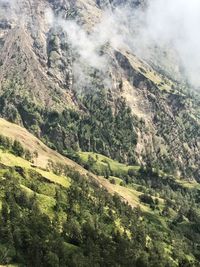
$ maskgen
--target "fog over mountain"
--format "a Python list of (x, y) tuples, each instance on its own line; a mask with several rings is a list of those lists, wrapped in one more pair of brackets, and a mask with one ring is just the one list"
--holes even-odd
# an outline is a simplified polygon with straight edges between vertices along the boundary
[(200, 267), (200, 89), (200, 38), (199, 34), (200, 16), (200, 0), (34, 0), (0, 0), (0, 207), (0, 266), (77, 267)]
[[(200, 36), (199, 32), (200, 18), (200, 2), (196, 0), (186, 1), (188, 0), (171, 0), (167, 1), (161, 0), (151, 0), (146, 3), (145, 7), (137, 8), (130, 5), (130, 3), (121, 3), (113, 8), (106, 6), (104, 9), (103, 15), (98, 23), (91, 29), (89, 34), (84, 28), (84, 25), (80, 26), (75, 20), (65, 21), (58, 17), (53, 19), (64, 28), (67, 33), (72, 44), (81, 56), (89, 65), (105, 70), (105, 67), (108, 66), (105, 56), (99, 56), (99, 51), (103, 45), (108, 44), (115, 48), (126, 48), (146, 59), (152, 61), (153, 57), (158, 58), (158, 51), (162, 54), (160, 61), (157, 58), (157, 64), (161, 67), (165, 68), (165, 58), (169, 57), (165, 53), (173, 55), (173, 59), (172, 64), (176, 63), (176, 69), (179, 69), (186, 78), (197, 88), (200, 84), (199, 74), (200, 68)], [(77, 44), (77, 38), (79, 41)]]
[(157, 46), (166, 46), (175, 50), (182, 64), (188, 79), (195, 86), (200, 86), (200, 80), (199, 76), (200, 68), (200, 35), (199, 31), (200, 19), (200, 2), (197, 0), (186, 1), (188, 0), (170, 0), (166, 1), (162, 0), (154, 0), (149, 2), (148, 8), (144, 12), (140, 13), (140, 17), (142, 17), (142, 22), (137, 30), (139, 38), (138, 43), (140, 42), (142, 49), (142, 54), (146, 49), (146, 47)]
[[(79, 25), (76, 19), (68, 21), (61, 19), (62, 14), (52, 14), (51, 19), (55, 16), (53, 21), (59, 23), (66, 31), (72, 44), (81, 56), (88, 64), (105, 71), (105, 67), (108, 66), (107, 60), (99, 55), (99, 51), (103, 45), (108, 44), (116, 48), (127, 47), (135, 53), (152, 62), (156, 57), (156, 64), (164, 68), (167, 65), (165, 59), (165, 52), (173, 56), (172, 65), (176, 64), (176, 69), (182, 72), (193, 86), (200, 87), (199, 70), (200, 72), (200, 36), (199, 32), (200, 18), (200, 2), (197, 0), (186, 1), (188, 0), (171, 0), (167, 1), (161, 0), (149, 0), (139, 8), (135, 1), (115, 1), (111, 3), (104, 1), (100, 1), (96, 2), (104, 9), (103, 14), (97, 24), (92, 26), (89, 35), (83, 25)], [(22, 19), (29, 20), (30, 18), (23, 14), (23, 0), (1, 0), (0, 3), (4, 5), (9, 5), (13, 8), (12, 12), (8, 11), (7, 16), (13, 16), (13, 9), (21, 22)], [(51, 11), (48, 7), (47, 13), (49, 20)], [(162, 56), (158, 60), (158, 50)], [(79, 41), (77, 44), (77, 38)]]

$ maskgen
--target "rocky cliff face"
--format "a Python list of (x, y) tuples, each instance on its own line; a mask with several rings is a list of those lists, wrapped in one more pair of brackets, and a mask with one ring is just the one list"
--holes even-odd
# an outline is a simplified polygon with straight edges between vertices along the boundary
[[(165, 168), (189, 179), (195, 178), (200, 181), (200, 175), (198, 170), (200, 162), (199, 152), (200, 146), (200, 117), (199, 106), (200, 98), (198, 94), (190, 92), (182, 85), (157, 71), (149, 64), (141, 60), (125, 47), (117, 47), (111, 43), (104, 43), (98, 47), (99, 51), (95, 51), (96, 47), (91, 47), (91, 55), (84, 55), (84, 44), (79, 45), (80, 39), (87, 32), (86, 42), (104, 14), (105, 7), (111, 10), (122, 4), (130, 4), (133, 8), (137, 8), (141, 1), (127, 1), (89, 0), (85, 1), (79, 0), (74, 1), (60, 0), (34, 0), (24, 1), (1, 1), (0, 24), (0, 81), (1, 115), (32, 129), (25, 121), (24, 115), (31, 117), (30, 107), (28, 113), (20, 112), (19, 105), (24, 101), (36, 106), (39, 122), (44, 110), (61, 112), (66, 108), (70, 108), (82, 113), (88, 113), (87, 109), (77, 95), (103, 89), (109, 92), (109, 104), (115, 114), (117, 99), (124, 99), (138, 122), (142, 122), (141, 126), (136, 125), (137, 137), (137, 144), (134, 152), (138, 162), (146, 164), (150, 162), (153, 167), (165, 166)], [(81, 34), (75, 29), (76, 37), (70, 35), (70, 27), (79, 27), (81, 24)], [(99, 59), (106, 61), (99, 68)], [(11, 119), (10, 115), (11, 112), (17, 113)], [(91, 45), (94, 40), (90, 40), (86, 45)], [(58, 18), (52, 22), (53, 16)], [(70, 23), (76, 21), (76, 26)], [(74, 41), (79, 50), (74, 47)], [(96, 63), (93, 55), (97, 56)], [(60, 139), (63, 134), (59, 131)], [(65, 25), (65, 21), (71, 22)]]
[[(1, 24), (0, 32), (1, 40), (1, 73), (0, 82), (2, 91), (4, 87), (10, 86), (6, 83), (13, 83), (24, 90), (22, 94), (27, 93), (34, 101), (39, 103), (44, 106), (54, 105), (58, 106), (56, 102), (52, 98), (57, 96), (63, 103), (74, 103), (71, 101), (70, 84), (70, 70), (68, 57), (62, 54), (60, 47), (62, 45), (59, 39), (54, 34), (48, 24), (45, 17), (45, 10), (51, 5), (46, 1), (15, 1), (17, 2), (3, 3), (2, 5)], [(15, 94), (21, 94), (20, 90), (15, 89)]]

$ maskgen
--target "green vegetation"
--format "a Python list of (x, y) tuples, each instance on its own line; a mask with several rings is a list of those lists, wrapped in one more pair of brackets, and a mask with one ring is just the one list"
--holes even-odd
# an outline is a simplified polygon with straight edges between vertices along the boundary
[(105, 156), (100, 154), (89, 152), (78, 152), (78, 156), (80, 157), (80, 163), (87, 169), (97, 174), (105, 176), (107, 178), (110, 176), (114, 176), (121, 177), (126, 176), (129, 172), (133, 172), (139, 170), (139, 166), (131, 166), (121, 163), (120, 163)]
[[(34, 32), (31, 21), (22, 31), (17, 26), (17, 33), (12, 36), (3, 27), (0, 42), (3, 50), (2, 55), (6, 60), (1, 62), (0, 116), (23, 126), (40, 139), (41, 141), (20, 127), (13, 126), (0, 119), (0, 186), (0, 265), (15, 267), (137, 267), (200, 267), (200, 155), (200, 95), (189, 88), (167, 78), (165, 73), (158, 72), (123, 49), (112, 51), (110, 44), (101, 47), (100, 56), (108, 53), (111, 63), (106, 74), (85, 64), (83, 72), (88, 71), (90, 83), (81, 89), (73, 76), (73, 66), (78, 56), (73, 50), (64, 33), (56, 28), (49, 31), (45, 43), (44, 32), (40, 34), (40, 27)], [(81, 24), (88, 20), (91, 27), (94, 23), (90, 16), (84, 16), (84, 10), (90, 9), (90, 13), (108, 2), (114, 7), (116, 1), (96, 1), (96, 6), (82, 2), (78, 9), (76, 3), (68, 6), (67, 1), (49, 1), (50, 5), (65, 17), (75, 18)], [(36, 21), (33, 9), (38, 8), (39, 27), (43, 17), (40, 6), (30, 6), (32, 20)], [(113, 85), (105, 89), (107, 77)], [(27, 36), (31, 37), (24, 43), (20, 39)], [(166, 57), (166, 52), (159, 56)], [(7, 50), (8, 42), (12, 43)]]
[[(197, 160), (199, 156), (197, 147), (199, 134), (199, 99), (177, 88), (174, 93), (168, 90), (159, 90), (153, 85), (149, 89), (148, 102), (152, 113), (153, 123), (158, 133), (151, 136), (145, 121), (134, 116), (123, 98), (112, 99), (112, 94), (108, 91), (98, 90), (79, 96), (75, 95), (80, 110), (65, 109), (61, 111), (42, 108), (25, 96), (22, 101), (15, 101), (10, 88), (0, 96), (0, 113), (12, 121), (22, 121), (25, 127), (38, 136), (50, 147), (69, 157), (100, 177), (80, 171), (50, 160), (47, 167), (42, 169), (36, 165), (38, 155), (25, 149), (20, 142), (0, 136), (0, 201), (1, 205), (0, 236), (0, 264), (18, 264), (24, 266), (85, 266), (89, 267), (98, 266), (174, 267), (199, 266), (200, 258), (200, 186), (192, 178), (199, 179)], [(136, 146), (141, 140), (147, 140), (139, 155)], [(143, 160), (144, 165), (139, 167), (139, 158)]]
[[(170, 176), (161, 176), (160, 172), (147, 168), (130, 167), (109, 159), (99, 154), (95, 165), (100, 166), (107, 160), (113, 169), (120, 170), (121, 178), (109, 176), (110, 186), (117, 187), (120, 193), (127, 187), (128, 196), (134, 199), (136, 204), (134, 208), (130, 206), (120, 198), (117, 194), (111, 195), (93, 179), (89, 176), (84, 176), (68, 166), (52, 162), (48, 163), (48, 170), (42, 170), (37, 167), (32, 167), (30, 162), (9, 152), (8, 147), (4, 143), (1, 147), (0, 164), (0, 201), (1, 205), (0, 228), (0, 264), (6, 265), (11, 264), (16, 264), (20, 266), (75, 266), (117, 266), (154, 267), (199, 266), (200, 258), (199, 250), (200, 244), (200, 211), (199, 207), (200, 191), (194, 187), (183, 185)], [(93, 153), (79, 153), (83, 160), (88, 161), (89, 156), (95, 157)], [(63, 184), (63, 179), (68, 182)]]
[[(142, 213), (138, 208), (133, 209), (121, 201), (117, 195), (110, 196), (95, 184), (89, 182), (73, 171), (68, 170), (68, 174), (72, 180), (72, 184), (68, 189), (50, 182), (36, 173), (29, 172), (22, 176), (16, 169), (5, 167), (0, 171), (1, 200), (2, 204), (0, 226), (1, 247), (0, 252), (0, 263), (5, 264), (14, 262), (21, 265), (38, 266), (139, 266), (157, 266), (158, 259), (161, 266), (178, 266), (178, 262), (184, 266), (198, 266), (194, 259), (194, 255), (198, 257), (198, 250), (193, 251), (189, 239), (180, 233), (180, 228), (188, 233), (188, 227), (189, 219), (183, 224), (184, 220), (177, 216), (170, 224), (172, 228), (165, 229), (161, 222), (161, 217), (165, 221), (166, 212), (161, 216)], [(197, 221), (196, 214), (193, 207), (187, 218)], [(173, 232), (182, 243), (172, 243)], [(191, 234), (197, 233), (197, 228), (193, 228)], [(187, 246), (182, 247), (183, 242)], [(168, 225), (166, 221), (164, 226)]]
[[(61, 153), (66, 155), (78, 161), (77, 156), (73, 154), (80, 149), (83, 151), (93, 151), (108, 156), (121, 162), (127, 162), (134, 165), (136, 160), (134, 151), (137, 141), (136, 127), (138, 123), (137, 118), (132, 115), (130, 109), (126, 104), (124, 99), (120, 98), (116, 100), (116, 109), (113, 114), (111, 104), (108, 100), (110, 93), (100, 90), (95, 93), (87, 94), (83, 97), (79, 96), (77, 100), (82, 106), (84, 105), (88, 112), (81, 112), (69, 109), (66, 109), (61, 112), (54, 110), (44, 110), (25, 96), (20, 103), (15, 103), (15, 98), (11, 98), (11, 95), (14, 94), (13, 88), (8, 88), (0, 97), (0, 114), (4, 114), (10, 121), (15, 122), (17, 118), (21, 117), (25, 127), (35, 134), (40, 135), (48, 146), (57, 150)], [(13, 109), (7, 113), (7, 101), (8, 97), (12, 103)]]
[[(34, 103), (29, 97), (20, 95), (21, 101), (17, 101), (16, 92), (14, 85), (10, 86), (8, 82), (8, 87), (0, 96), (0, 114), (13, 122), (22, 121), (24, 126), (30, 131), (41, 138), (47, 145), (79, 163), (81, 162), (78, 151), (90, 152), (100, 154), (129, 165), (138, 165), (142, 161), (146, 164), (161, 169), (165, 172), (174, 175), (178, 173), (185, 178), (195, 178), (198, 182), (199, 178), (199, 174), (197, 161), (198, 157), (198, 137), (200, 133), (199, 111), (200, 95), (192, 92), (185, 88), (174, 83), (170, 90), (159, 90), (155, 84), (148, 83), (149, 95), (145, 101), (148, 101), (148, 107), (152, 115), (151, 128), (142, 118), (133, 115), (124, 98), (120, 97), (113, 98), (112, 92), (101, 88), (95, 84), (95, 90), (78, 95), (74, 92), (74, 97), (80, 109), (76, 109), (64, 108), (62, 111), (49, 108), (44, 109), (38, 103)], [(136, 76), (135, 82), (139, 83), (144, 77), (134, 72)], [(138, 144), (141, 149), (139, 153), (136, 148)], [(153, 134), (151, 130), (152, 127), (157, 130)], [(186, 157), (189, 153), (190, 158)]]
[[(20, 142), (15, 140), (14, 142), (10, 139), (1, 135), (0, 136), (0, 162), (5, 165), (9, 167), (13, 167), (17, 168), (23, 172), (24, 171), (20, 169), (24, 167), (24, 170), (30, 170), (37, 175), (42, 176), (48, 180), (52, 182), (57, 183), (63, 186), (64, 187), (68, 187), (70, 183), (70, 179), (67, 177), (62, 176), (62, 173), (59, 173), (59, 176), (55, 173), (48, 169), (46, 170), (40, 168), (32, 164), (32, 156), (31, 156), (27, 158), (26, 154), (31, 155), (30, 151), (24, 148), (23, 147)], [(20, 157), (18, 152), (19, 152), (18, 148), (20, 148), (21, 153), (21, 157)], [(17, 150), (15, 147), (13, 144), (17, 144)], [(31, 161), (27, 161), (30, 160), (31, 158)]]
[(0, 135), (0, 149), (1, 147), (4, 151), (7, 150), (9, 151), (16, 156), (22, 157), (26, 159), (27, 160), (31, 161), (33, 158), (33, 156), (29, 150), (23, 148), (22, 144), (19, 141), (15, 140), (14, 141), (14, 142), (10, 139), (9, 138), (2, 135)]

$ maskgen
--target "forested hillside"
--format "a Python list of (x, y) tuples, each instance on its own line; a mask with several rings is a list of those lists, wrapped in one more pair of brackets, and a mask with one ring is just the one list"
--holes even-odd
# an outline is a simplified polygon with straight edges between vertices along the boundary
[[(197, 266), (200, 258), (199, 251), (199, 242), (200, 228), (199, 221), (200, 211), (199, 207), (200, 195), (200, 188), (198, 184), (185, 182), (143, 167), (127, 166), (107, 159), (97, 154), (80, 155), (81, 163), (90, 164), (86, 167), (95, 173), (98, 169), (98, 174), (104, 174), (105, 178), (81, 171), (81, 167), (74, 167), (69, 165), (68, 161), (61, 163), (57, 157), (52, 155), (52, 160), (48, 160), (46, 168), (40, 168), (42, 156), (36, 152), (42, 153), (40, 142), (35, 147), (34, 153), (28, 149), (29, 145), (18, 128), (19, 139), (24, 143), (0, 135), (0, 162), (1, 166), (0, 177), (1, 193), (0, 197), (1, 207), (0, 234), (1, 238), (0, 257), (1, 264), (16, 264), (20, 266), (133, 266)], [(4, 122), (3, 130), (9, 129), (10, 124)], [(111, 173), (104, 173), (106, 163)], [(13, 133), (16, 126), (12, 125)], [(7, 132), (12, 135), (12, 129)]]
[[(127, 5), (132, 12), (145, 4), (138, 1), (97, 1), (91, 1), (87, 2), (77, 1), (75, 5), (68, 1), (24, 1), (20, 0), (18, 5), (9, 3), (1, 5), (2, 9), (0, 29), (1, 35), (1, 43), (0, 112), (1, 116), (26, 128), (50, 146), (55, 148), (62, 154), (72, 154), (79, 150), (97, 152), (126, 163), (150, 164), (161, 169), (189, 180), (199, 180), (199, 135), (200, 131), (199, 112), (200, 95), (183, 78), (181, 82), (172, 75), (167, 74), (160, 66), (160, 70), (152, 64), (141, 59), (129, 48), (115, 47), (113, 39), (103, 40), (109, 37), (104, 29), (104, 23), (107, 23), (105, 9), (113, 7), (113, 11), (110, 15), (113, 21), (120, 24), (125, 31), (127, 24), (123, 21), (119, 21), (117, 10)], [(169, 68), (173, 67), (168, 58), (168, 52), (165, 53)], [(20, 6), (24, 16), (20, 19)], [(13, 16), (5, 16), (11, 11)], [(77, 42), (76, 37), (81, 39)]]
[[(161, 20), (152, 25), (152, 21), (160, 17), (160, 11), (151, 17), (149, 13), (152, 7), (151, 1), (135, 0), (0, 0), (0, 214), (0, 266), (59, 267), (200, 267), (200, 94), (196, 69), (198, 69), (198, 57), (189, 57), (192, 45), (185, 42), (177, 42), (173, 48), (164, 42), (165, 33), (171, 35), (169, 28), (160, 32), (161, 25), (166, 24)], [(173, 19), (175, 30), (182, 10)], [(166, 3), (166, 9), (162, 7), (164, 20), (170, 4)], [(184, 23), (179, 35), (187, 31)], [(152, 33), (158, 43), (152, 43)], [(195, 31), (188, 35), (186, 39), (192, 38)], [(185, 22), (189, 23), (186, 9)], [(195, 37), (195, 48), (199, 40)], [(161, 0), (153, 2), (158, 4)]]

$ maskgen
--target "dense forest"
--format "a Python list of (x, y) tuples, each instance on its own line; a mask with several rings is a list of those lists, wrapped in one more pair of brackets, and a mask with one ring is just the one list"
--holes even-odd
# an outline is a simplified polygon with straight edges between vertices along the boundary
[(80, 103), (85, 110), (87, 109), (87, 114), (83, 111), (79, 112), (70, 109), (66, 109), (61, 113), (57, 111), (43, 110), (26, 98), (21, 102), (7, 105), (7, 98), (11, 98), (12, 92), (11, 87), (5, 94), (1, 96), (0, 103), (1, 101), (0, 110), (1, 114), (5, 114), (13, 122), (20, 118), (25, 127), (31, 130), (36, 134), (40, 135), (48, 145), (55, 148), (61, 153), (70, 153), (71, 150), (76, 151), (81, 148), (84, 151), (92, 151), (104, 154), (120, 161), (126, 161), (130, 163), (135, 161), (134, 149), (137, 142), (137, 138), (136, 127), (139, 122), (132, 115), (130, 110), (123, 99), (118, 99), (114, 113), (112, 109), (111, 104), (108, 99), (108, 94), (102, 91), (84, 96)]

